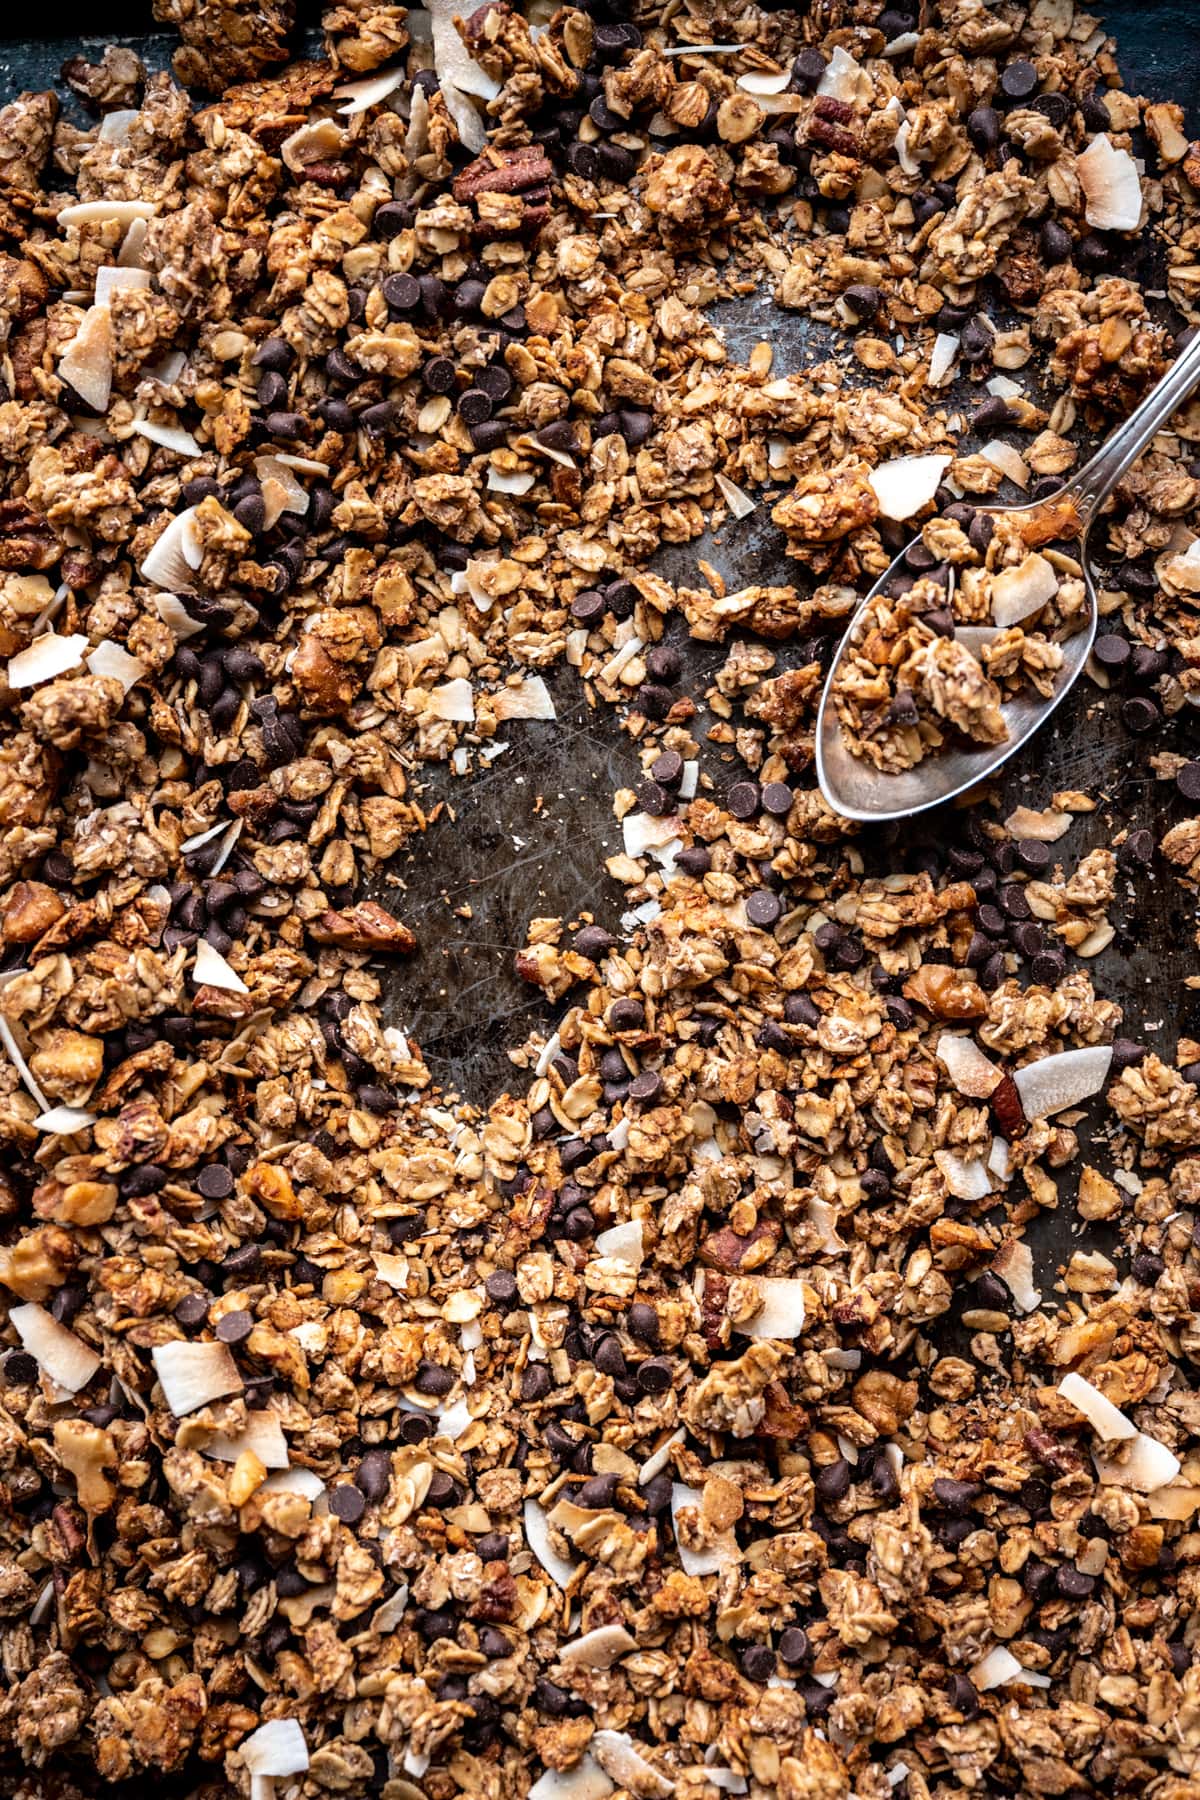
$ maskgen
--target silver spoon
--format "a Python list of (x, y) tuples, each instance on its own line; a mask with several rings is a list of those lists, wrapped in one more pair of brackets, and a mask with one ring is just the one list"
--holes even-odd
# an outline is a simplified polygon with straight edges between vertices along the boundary
[(823, 689), (816, 727), (816, 769), (821, 790), (829, 805), (842, 816), (867, 823), (901, 820), (959, 796), (989, 776), (1020, 749), (1056, 709), (1084, 668), (1096, 635), (1098, 612), (1094, 585), (1086, 554), (1088, 533), (1109, 493), (1200, 382), (1200, 336), (1198, 332), (1150, 393), (1085, 466), (1055, 495), (1021, 507), (1005, 506), (976, 510), (1011, 513), (1069, 506), (1077, 521), (1069, 535), (1078, 542), (1088, 603), (1088, 623), (1063, 643), (1064, 661), (1048, 701), (1026, 691), (1001, 707), (1009, 735), (1003, 743), (974, 750), (955, 748), (932, 753), (912, 769), (896, 774), (883, 773), (848, 750), (831, 694), (839, 669), (864, 630), (869, 604), (894, 574), (906, 572), (905, 547), (862, 601), (842, 639)]

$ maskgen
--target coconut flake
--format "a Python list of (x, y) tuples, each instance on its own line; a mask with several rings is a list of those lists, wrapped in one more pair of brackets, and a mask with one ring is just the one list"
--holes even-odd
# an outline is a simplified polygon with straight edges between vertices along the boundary
[(93, 675), (110, 677), (120, 682), (127, 694), (147, 672), (146, 665), (123, 648), (110, 640), (104, 640), (86, 657), (86, 665)]
[(676, 815), (659, 818), (643, 812), (627, 813), (622, 821), (623, 843), (625, 854), (632, 858), (640, 857), (648, 851), (666, 844), (679, 837), (680, 821)]
[(1014, 839), (1030, 839), (1050, 843), (1057, 841), (1070, 829), (1072, 818), (1070, 814), (1051, 809), (1036, 811), (1021, 804), (1004, 821), (1005, 828)]
[(998, 627), (1007, 628), (1021, 621), (1049, 602), (1058, 591), (1058, 578), (1052, 564), (1041, 553), (1033, 552), (1018, 566), (1001, 570), (994, 578), (991, 585), (992, 618)]
[(1168, 1485), (1180, 1473), (1181, 1463), (1166, 1446), (1148, 1434), (1137, 1432), (1128, 1441), (1128, 1447), (1113, 1457), (1094, 1449), (1093, 1460), (1101, 1484), (1125, 1487), (1137, 1492), (1150, 1494)]
[(252, 1776), (281, 1777), (306, 1771), (309, 1766), (309, 1755), (303, 1731), (298, 1721), (291, 1718), (276, 1718), (265, 1723), (238, 1745), (238, 1753)]
[(788, 87), (791, 77), (791, 70), (782, 70), (776, 73), (753, 72), (739, 76), (737, 84), (740, 89), (755, 96), (773, 96), (783, 93)]
[(138, 268), (143, 267), (145, 246), (148, 230), (147, 221), (142, 218), (131, 221), (125, 232), (118, 254), (117, 262), (119, 267)]
[(242, 978), (235, 972), (225, 958), (205, 939), (200, 939), (197, 944), (195, 957), (191, 972), (191, 977), (196, 986), (209, 986), (232, 992), (245, 994), (250, 991)]
[(1046, 1117), (1079, 1104), (1102, 1090), (1113, 1058), (1110, 1046), (1095, 1046), (1064, 1052), (1040, 1059), (1017, 1070), (1013, 1076), (1027, 1120)]
[(333, 90), (333, 98), (347, 101), (336, 110), (343, 115), (349, 117), (365, 111), (387, 98), (404, 84), (406, 73), (403, 64), (364, 78), (344, 83)]
[(642, 1221), (631, 1220), (606, 1229), (595, 1238), (595, 1250), (601, 1255), (623, 1262), (635, 1269), (640, 1269), (645, 1257)]
[[(282, 451), (279, 451), (266, 460), (299, 473), (306, 473), (321, 478), (328, 477), (330, 473), (330, 465), (317, 459)], [(306, 504), (308, 497), (305, 493)]]
[(325, 1483), (310, 1469), (300, 1466), (287, 1468), (271, 1473), (262, 1484), (260, 1491), (267, 1492), (283, 1491), (296, 1493), (314, 1505), (325, 1493)]
[(623, 1626), (614, 1624), (599, 1627), (567, 1643), (560, 1654), (560, 1661), (567, 1667), (581, 1667), (598, 1670), (608, 1670), (621, 1658), (637, 1647), (637, 1641)]
[(626, 665), (636, 657), (644, 647), (643, 640), (635, 635), (626, 640), (600, 669), (596, 678), (610, 683), (615, 681)]
[(156, 216), (158, 208), (155, 203), (145, 201), (102, 199), (65, 205), (56, 215), (59, 226), (72, 226), (113, 221), (127, 227), (137, 220), (149, 220)]
[(992, 643), (1000, 635), (999, 626), (957, 626), (954, 633), (955, 641), (960, 644), (974, 656), (978, 658), (984, 648)]
[(981, 448), (979, 453), (1014, 484), (1023, 489), (1029, 485), (1029, 467), (1015, 447), (1000, 440), (991, 440)]
[(82, 634), (60, 636), (51, 631), (44, 633), (25, 649), (11, 658), (7, 664), (6, 679), (10, 689), (33, 687), (74, 670), (80, 665), (89, 640)]
[(96, 1124), (97, 1116), (84, 1108), (60, 1105), (41, 1113), (34, 1121), (35, 1128), (48, 1134), (68, 1135)]
[(1109, 137), (1101, 132), (1076, 160), (1076, 170), (1086, 198), (1085, 215), (1087, 222), (1093, 229), (1131, 231), (1138, 227), (1142, 214), (1143, 198), (1137, 165), (1128, 151), (1114, 147)]
[(677, 1444), (683, 1442), (686, 1434), (684, 1428), (680, 1427), (666, 1437), (661, 1445), (643, 1462), (638, 1471), (637, 1482), (639, 1487), (644, 1486), (667, 1466), (672, 1448)]
[(108, 307), (111, 295), (117, 289), (147, 289), (152, 285), (150, 272), (138, 267), (118, 265), (104, 265), (96, 271), (94, 295), (96, 305)]
[(1026, 1670), (1006, 1647), (997, 1644), (970, 1671), (970, 1679), (977, 1690), (986, 1691), (1016, 1681), (1032, 1686), (1047, 1687), (1051, 1684), (1048, 1677)]
[(190, 586), (193, 572), (198, 569), (203, 559), (203, 547), (196, 534), (194, 523), (195, 507), (190, 507), (172, 518), (143, 561), (140, 573), (155, 586), (172, 592)]
[(43, 1373), (60, 1389), (67, 1393), (76, 1393), (88, 1384), (101, 1366), (101, 1358), (94, 1350), (56, 1320), (40, 1305), (30, 1303), (11, 1307), (9, 1318), (26, 1352), (34, 1357)]
[(289, 1467), (288, 1445), (277, 1414), (270, 1410), (248, 1411), (245, 1428), (235, 1434), (215, 1433), (203, 1447), (206, 1454), (217, 1460), (234, 1463), (244, 1451), (251, 1451), (267, 1470), (283, 1470)]
[(118, 109), (105, 115), (101, 121), (97, 133), (98, 142), (124, 144), (128, 139), (131, 128), (140, 116), (137, 109)]
[(456, 723), (471, 724), (475, 717), (474, 697), (470, 682), (464, 678), (459, 677), (431, 690), (425, 709), (425, 716)]
[(756, 1277), (755, 1283), (763, 1299), (762, 1309), (747, 1323), (735, 1326), (735, 1331), (752, 1338), (791, 1340), (800, 1337), (805, 1321), (804, 1282), (798, 1278)]
[(518, 719), (552, 721), (557, 718), (555, 707), (544, 679), (538, 675), (525, 678), (516, 685), (502, 689), (493, 696), (492, 709), (497, 720), (513, 720)]
[(533, 472), (526, 471), (504, 472), (491, 465), (488, 469), (486, 485), (490, 491), (513, 496), (523, 496), (533, 487), (536, 478)]
[[(283, 512), (304, 516), (308, 511), (310, 500), (308, 492), (296, 478), (293, 464), (275, 456), (265, 455), (255, 459), (255, 472), (264, 489), (268, 481), (277, 489), (275, 517), (268, 521), (268, 525), (276, 522)], [(329, 472), (320, 464), (320, 471), (323, 476)]]
[(934, 1160), (945, 1181), (948, 1192), (956, 1198), (968, 1201), (980, 1201), (991, 1193), (991, 1182), (984, 1161), (980, 1157), (964, 1158), (951, 1151), (942, 1149), (934, 1152)]
[(529, 1800), (605, 1800), (614, 1790), (615, 1784), (590, 1755), (585, 1754), (572, 1768), (562, 1771), (549, 1768), (529, 1790)]
[(151, 1353), (156, 1373), (169, 1409), (179, 1419), (214, 1400), (242, 1391), (243, 1381), (231, 1354), (224, 1344), (217, 1342), (188, 1342), (176, 1340), (153, 1348)]
[(593, 1732), (589, 1748), (604, 1771), (623, 1787), (646, 1800), (660, 1800), (674, 1792), (675, 1784), (658, 1770), (642, 1755), (631, 1737), (625, 1732), (606, 1729)]
[(180, 846), (180, 854), (187, 856), (200, 849), (217, 838), (224, 830), (228, 829), (228, 821), (219, 821), (218, 823), (197, 834), (183, 841)]
[(945, 1068), (958, 1092), (970, 1098), (983, 1099), (988, 1098), (1002, 1079), (1002, 1071), (996, 1067), (971, 1037), (943, 1031), (936, 1046), (935, 1055)]
[(893, 146), (901, 171), (909, 175), (918, 175), (921, 167), (909, 151), (909, 139), (912, 127), (906, 116), (901, 119), (894, 137)]
[[(0, 1012), (0, 1038), (8, 1055), (23, 1083), (39, 1107), (39, 1112), (44, 1114), (49, 1108), (49, 1104), (36, 1081), (18, 1045), (12, 1029), (4, 1015)], [(18, 972), (11, 971), (7, 978)]]
[(837, 1217), (832, 1203), (815, 1197), (808, 1202), (808, 1220), (817, 1233), (819, 1248), (828, 1254), (844, 1254), (850, 1248), (840, 1237), (837, 1230)]
[(180, 643), (204, 631), (205, 626), (191, 617), (187, 612), (183, 603), (175, 594), (160, 592), (155, 598), (156, 608), (160, 617), (169, 627)]
[(182, 428), (162, 426), (147, 420), (136, 420), (133, 425), (133, 431), (159, 446), (185, 457), (197, 457), (203, 454), (202, 448), (191, 434)]
[(873, 470), (868, 478), (883, 516), (896, 521), (908, 520), (933, 500), (943, 475), (951, 460), (948, 455), (911, 455), (890, 461)]
[(714, 480), (733, 517), (738, 520), (748, 516), (756, 510), (757, 504), (745, 491), (717, 470), (714, 474)]
[(1073, 1372), (1066, 1375), (1058, 1386), (1057, 1393), (1068, 1401), (1089, 1420), (1101, 1437), (1107, 1441), (1133, 1439), (1138, 1435), (1137, 1428), (1131, 1420), (1105, 1397), (1102, 1392), (1078, 1373)]
[(286, 137), (279, 146), (279, 153), (286, 166), (295, 173), (302, 173), (307, 165), (337, 158), (345, 142), (345, 132), (332, 117), (309, 120)]
[(927, 381), (929, 386), (935, 388), (940, 387), (948, 379), (959, 351), (960, 339), (957, 335), (939, 332), (936, 336), (931, 355)]
[(566, 1589), (577, 1572), (577, 1565), (558, 1553), (551, 1541), (548, 1520), (536, 1498), (531, 1496), (524, 1501), (524, 1523), (526, 1538), (530, 1548), (540, 1564), (559, 1586)]
[[(1017, 1306), (1026, 1314), (1035, 1310), (1041, 1302), (1042, 1295), (1034, 1285), (1032, 1252), (1028, 1244), (1014, 1239), (1002, 1244), (991, 1265), (992, 1271), (1008, 1288)], [(1007, 1155), (1008, 1147), (1003, 1138), (997, 1138), (993, 1144), (1003, 1144)]]
[(671, 1513), (680, 1560), (685, 1573), (696, 1577), (719, 1572), (725, 1565), (725, 1558), (715, 1546), (701, 1551), (691, 1548), (682, 1541), (679, 1525), (679, 1514), (688, 1507), (701, 1511), (703, 1497), (701, 1490), (683, 1483), (673, 1483), (671, 1498)]
[(817, 94), (823, 96), (828, 95), (851, 104), (861, 95), (864, 83), (868, 80), (862, 67), (840, 46), (836, 46), (833, 51), (829, 62), (816, 90)]
[(741, 43), (728, 43), (710, 44), (685, 44), (666, 48), (660, 53), (666, 57), (736, 53), (744, 50), (746, 46)]
[(57, 372), (85, 402), (99, 412), (106, 412), (111, 394), (112, 372), (112, 349), (111, 322), (107, 305), (96, 304), (87, 309), (77, 333), (58, 362)]

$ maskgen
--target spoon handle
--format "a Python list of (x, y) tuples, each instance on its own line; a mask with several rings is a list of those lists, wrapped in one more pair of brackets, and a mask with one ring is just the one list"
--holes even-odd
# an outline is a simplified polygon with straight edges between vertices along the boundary
[(1149, 394), (1067, 486), (1067, 491), (1075, 497), (1083, 529), (1089, 528), (1113, 488), (1200, 382), (1200, 334), (1199, 330)]

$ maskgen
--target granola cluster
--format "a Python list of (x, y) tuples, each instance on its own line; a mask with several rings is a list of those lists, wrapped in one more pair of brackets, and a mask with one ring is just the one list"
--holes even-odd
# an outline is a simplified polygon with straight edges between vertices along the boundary
[(925, 524), (905, 554), (905, 570), (891, 576), (863, 608), (849, 650), (839, 666), (831, 690), (848, 749), (886, 773), (910, 768), (946, 744), (999, 745), (1010, 737), (1002, 709), (1004, 702), (1028, 690), (1049, 701), (1063, 663), (1062, 640), (1083, 628), (1090, 614), (1073, 506), (1064, 500), (1019, 511), (991, 512), (955, 502)]
[[(861, 832), (825, 807), (812, 774), (815, 713), (832, 642), (911, 530), (893, 503), (898, 461), (933, 458), (946, 484), (913, 585), (880, 613), (885, 712), (910, 692), (922, 751), (936, 728), (997, 729), (933, 615), (952, 564), (964, 621), (1031, 555), (1054, 573), (1053, 627), (1072, 618), (1070, 557), (1001, 520), (982, 543), (971, 500), (1053, 485), (1163, 369), (1172, 333), (1137, 279), (1145, 217), (1175, 307), (1200, 303), (1200, 158), (1174, 105), (1127, 96), (1101, 25), (1066, 1), (768, 9), (746, 0), (428, 12), (354, 0), (326, 12), (324, 54), (286, 64), (289, 4), (163, 0), (182, 35), (177, 84), (120, 48), (63, 72), (89, 120), (29, 93), (0, 109), (0, 1041), (0, 1782), (23, 1800), (149, 1789), (260, 1800), (624, 1800), (950, 1800), (965, 1794), (1195, 1798), (1198, 1712), (1200, 1043), (1153, 1049), (1106, 995), (1101, 953), (1128, 940), (1125, 895), (1157, 851), (1144, 827), (1082, 846), (1095, 798), (1070, 788), (1040, 809), (963, 808), (933, 846)], [(617, 794), (611, 918), (531, 916), (516, 968), (547, 1005), (501, 1096), (443, 1092), (389, 1004), (395, 958), (424, 978), (394, 860), (453, 828), (424, 785), (429, 764), (467, 779), (556, 717), (550, 680), (575, 680), (641, 769)], [(1200, 700), (1197, 417), (1188, 409), (1121, 484), (1100, 527), (1104, 623), (1092, 672), (1139, 734)], [(712, 305), (756, 292), (810, 320), (822, 360), (778, 369), (770, 335), (735, 353)], [(755, 507), (769, 508), (796, 578), (721, 575)], [(1054, 630), (998, 650), (988, 683), (1052, 680)], [(1060, 1205), (1087, 1227), (1060, 1269), (1036, 1261), (1026, 1228)], [(1200, 882), (1200, 820), (1183, 819), (1163, 843), (1167, 869)], [(1161, 750), (1155, 771), (1200, 801), (1200, 764)], [(694, 578), (662, 573), (660, 547), (696, 546)], [(894, 741), (856, 694), (865, 745)]]

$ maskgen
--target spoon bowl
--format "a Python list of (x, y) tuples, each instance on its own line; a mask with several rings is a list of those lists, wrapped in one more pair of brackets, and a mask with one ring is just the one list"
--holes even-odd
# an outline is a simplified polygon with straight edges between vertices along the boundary
[(887, 774), (849, 750), (832, 695), (841, 667), (860, 640), (870, 617), (870, 604), (896, 575), (908, 572), (906, 560), (911, 544), (897, 556), (857, 608), (841, 640), (823, 688), (815, 733), (816, 770), (822, 794), (831, 808), (844, 817), (869, 824), (901, 820), (957, 798), (984, 781), (1027, 744), (1065, 698), (1085, 666), (1097, 633), (1098, 609), (1094, 582), (1088, 560), (1088, 532), (1113, 488), (1200, 382), (1200, 336), (1198, 332), (1147, 396), (1085, 466), (1054, 495), (1025, 505), (976, 508), (980, 512), (1012, 514), (1055, 509), (1074, 527), (1057, 535), (1077, 547), (1089, 610), (1084, 626), (1058, 641), (1065, 657), (1049, 700), (1027, 688), (1000, 707), (1009, 735), (1000, 744), (943, 748), (928, 755), (912, 769)]
[[(974, 748), (966, 744), (949, 746), (932, 753), (911, 769), (887, 775), (849, 750), (833, 697), (836, 674), (861, 639), (871, 615), (871, 603), (894, 575), (905, 572), (906, 547), (883, 574), (856, 611), (840, 643), (822, 693), (815, 734), (816, 767), (820, 787), (828, 803), (842, 816), (861, 822), (889, 823), (956, 799), (992, 775), (1038, 731), (1084, 670), (1097, 633), (1098, 605), (1084, 540), (1079, 540), (1079, 555), (1087, 597), (1087, 620), (1083, 626), (1059, 642), (1064, 658), (1049, 700), (1027, 687), (1000, 707), (1009, 734), (1002, 743)], [(1055, 505), (1063, 497), (1056, 496), (1024, 507), (976, 508), (978, 512), (1013, 514)]]

